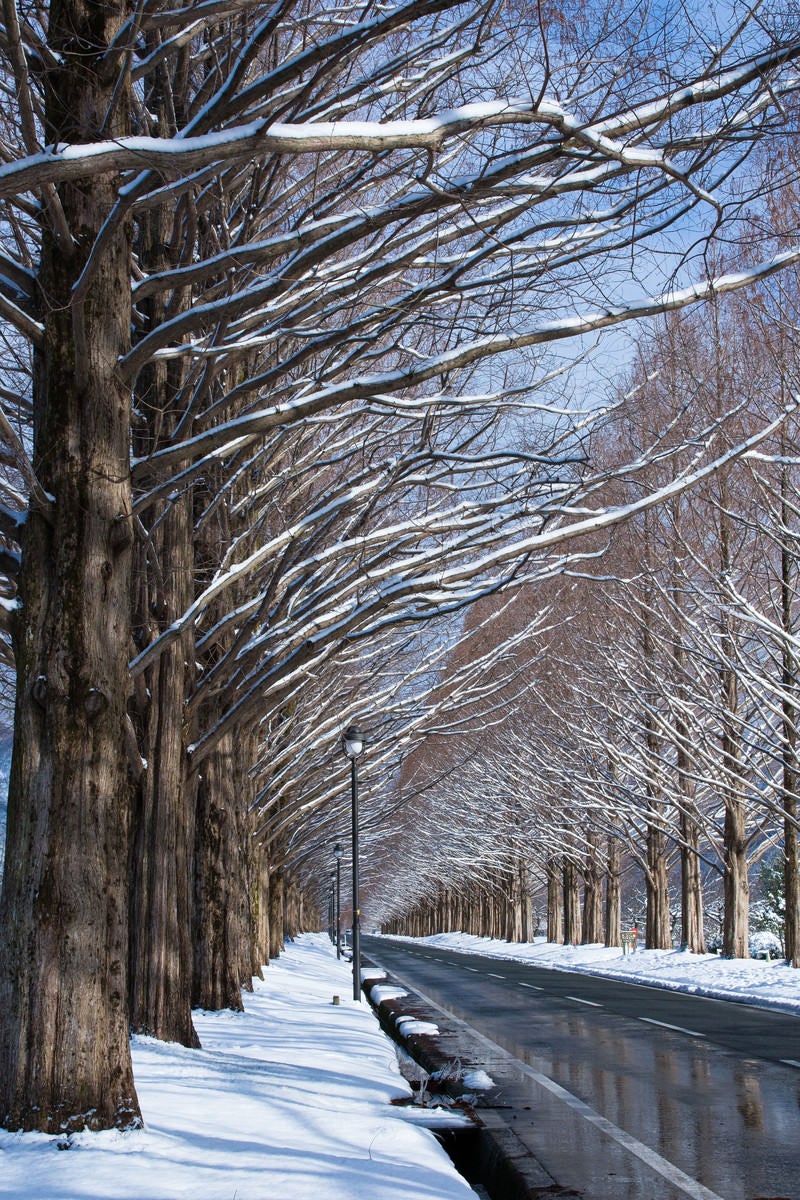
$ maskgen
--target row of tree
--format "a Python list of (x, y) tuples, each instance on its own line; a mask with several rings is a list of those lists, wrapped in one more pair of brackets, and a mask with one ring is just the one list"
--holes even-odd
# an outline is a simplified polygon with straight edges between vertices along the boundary
[[(14, 742), (0, 926), (0, 1122), (55, 1131), (139, 1122), (128, 1030), (194, 1044), (190, 1004), (239, 1005), (239, 989), (316, 906), (342, 816), (345, 766), (331, 767), (340, 729), (369, 704), (372, 790), (364, 836), (390, 853), (403, 837), (409, 815), (384, 787), (414, 744), (495, 707), (493, 671), (518, 659), (546, 619), (536, 610), (477, 655), (458, 655), (463, 613), (478, 601), (558, 574), (603, 530), (705, 480), (771, 435), (772, 416), (724, 442), (687, 421), (688, 471), (677, 443), (668, 457), (680, 474), (626, 496), (627, 462), (589, 468), (597, 403), (576, 404), (570, 366), (601, 330), (743, 288), (795, 262), (794, 225), (765, 199), (793, 181), (792, 155), (768, 182), (749, 160), (759, 143), (792, 145), (800, 39), (781, 10), (728, 8), (713, 36), (688, 5), (663, 14), (632, 4), (529, 5), (428, 0), (181, 4), (153, 0), (16, 5), (3, 4), (0, 316), (6, 352), (1, 385), (3, 601), (15, 687)], [(720, 236), (744, 247), (735, 271), (715, 267), (706, 252)], [(502, 607), (479, 618), (486, 627), (507, 625)]]
[[(445, 892), (405, 890), (411, 911), (391, 916), (396, 900), (389, 887), (379, 900), (394, 931), (466, 920), (465, 929), (517, 938), (535, 894), (546, 894), (548, 938), (620, 945), (623, 875), (629, 894), (643, 881), (646, 943), (652, 948), (670, 947), (676, 932), (670, 888), (679, 891), (679, 944), (702, 953), (709, 923), (703, 883), (722, 904), (722, 950), (728, 956), (748, 956), (750, 878), (757, 863), (778, 850), (782, 864), (783, 944), (788, 961), (800, 966), (800, 875), (798, 871), (798, 620), (800, 616), (797, 475), (800, 464), (797, 420), (789, 401), (798, 386), (794, 280), (787, 276), (780, 287), (745, 305), (709, 305), (702, 313), (669, 320), (638, 343), (638, 360), (629, 373), (627, 402), (595, 431), (594, 458), (612, 473), (620, 460), (641, 466), (610, 486), (632, 498), (675, 476), (674, 449), (680, 446), (678, 474), (691, 470), (694, 452), (686, 430), (703, 426), (724, 443), (738, 442), (775, 415), (790, 411), (768, 440), (692, 490), (630, 519), (607, 543), (587, 542), (585, 566), (572, 565), (567, 579), (518, 598), (521, 609), (547, 600), (562, 622), (542, 639), (538, 666), (522, 688), (507, 695), (509, 716), (497, 735), (471, 745), (469, 761), (419, 794), (422, 819), (442, 828), (445, 813), (468, 802), (475, 824), (463, 824), (458, 848), (428, 829), (422, 843), (435, 849), (435, 873)], [(450, 748), (440, 745), (405, 780), (411, 791), (434, 765), (442, 773)], [(463, 888), (479, 880), (489, 891), (465, 917)], [(488, 809), (493, 826), (475, 832)]]

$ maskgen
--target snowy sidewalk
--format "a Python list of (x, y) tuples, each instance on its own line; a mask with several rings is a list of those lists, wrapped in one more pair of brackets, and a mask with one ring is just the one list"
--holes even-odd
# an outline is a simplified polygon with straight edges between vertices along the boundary
[[(245, 998), (246, 1013), (195, 1013), (201, 1051), (144, 1038), (133, 1039), (135, 1080), (147, 1128), (140, 1132), (73, 1135), (67, 1154), (59, 1150), (59, 1137), (0, 1132), (0, 1197), (11, 1200), (247, 1200), (474, 1200), (474, 1195), (429, 1131), (413, 1123), (420, 1110), (391, 1108), (390, 1100), (411, 1094), (398, 1069), (395, 1052), (366, 1003), (353, 1002), (350, 965), (338, 961), (325, 935), (306, 935), (291, 945)], [(334, 993), (342, 997), (339, 1007), (332, 1004)]]

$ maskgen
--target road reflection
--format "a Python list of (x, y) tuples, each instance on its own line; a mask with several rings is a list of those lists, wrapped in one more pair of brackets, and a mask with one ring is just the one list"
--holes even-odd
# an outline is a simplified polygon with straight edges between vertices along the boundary
[[(588, 1001), (585, 1008), (572, 996), (518, 986), (513, 978), (495, 979), (487, 971), (467, 973), (458, 962), (434, 962), (381, 943), (385, 961), (432, 998), (536, 1072), (560, 1085), (622, 1131), (620, 1139), (603, 1133), (526, 1074), (476, 1040), (471, 1047), (475, 1060), (504, 1085), (502, 1100), (514, 1114), (514, 1128), (556, 1179), (593, 1200), (680, 1200), (702, 1196), (704, 1187), (727, 1200), (800, 1200), (800, 1070), (771, 1061), (744, 1057), (707, 1039), (668, 1029), (642, 1010), (637, 1017), (616, 1015)], [(701, 1185), (695, 1192), (625, 1150), (628, 1134)], [(726, 1018), (736, 1020), (736, 1006), (726, 1007)]]
[(701, 1039), (597, 1011), (586, 1015), (559, 1011), (559, 1002), (539, 998), (524, 1005), (524, 1039), (519, 1036), (520, 1013), (513, 1013), (504, 1033), (500, 1016), (484, 1030), (523, 1062), (552, 1079), (618, 1126), (726, 1200), (753, 1200), (757, 1197), (800, 1198), (800, 1151), (798, 1147), (798, 1104), (800, 1100), (800, 1071), (762, 1061), (744, 1060)]

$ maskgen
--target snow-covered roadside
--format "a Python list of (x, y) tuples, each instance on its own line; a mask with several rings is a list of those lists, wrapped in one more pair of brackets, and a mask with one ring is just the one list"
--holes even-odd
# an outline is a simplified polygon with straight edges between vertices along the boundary
[(426, 1113), (390, 1107), (391, 1099), (411, 1094), (399, 1073), (393, 1044), (384, 1036), (367, 1004), (352, 1001), (350, 965), (338, 961), (325, 935), (305, 935), (292, 944), (245, 998), (246, 1012), (195, 1013), (202, 1051), (142, 1038), (133, 1039), (135, 1080), (147, 1127), (142, 1132), (80, 1134), (61, 1144), (70, 1150), (62, 1154), (57, 1137), (0, 1132), (0, 1197), (17, 1200), (183, 1200), (189, 1196), (210, 1200), (393, 1200), (474, 1200), (474, 1195), (429, 1131), (413, 1123)]
[(677, 950), (637, 950), (624, 956), (621, 950), (600, 945), (578, 946), (557, 946), (539, 938), (531, 943), (516, 944), (459, 933), (447, 933), (417, 939), (395, 938), (391, 939), (468, 952), (500, 959), (528, 962), (540, 967), (603, 975), (695, 994), (738, 1001), (800, 1013), (800, 971), (781, 962), (758, 960), (727, 960), (715, 955), (697, 955)]

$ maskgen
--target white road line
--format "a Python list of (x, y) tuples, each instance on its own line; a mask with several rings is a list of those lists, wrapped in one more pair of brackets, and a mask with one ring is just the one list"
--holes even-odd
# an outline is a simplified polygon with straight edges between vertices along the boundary
[(682, 1027), (649, 1018), (637, 1018), (641, 1021), (670, 1030), (683, 1033), (696, 1038), (705, 1038), (705, 1034)]
[(444, 961), (437, 957), (433, 957), (433, 961), (435, 961), (441, 963)]
[(788, 1059), (779, 1060), (784, 1064), (792, 1066), (800, 1069), (800, 1061), (792, 1060)]
[(523, 986), (532, 990), (543, 991), (544, 989), (536, 985), (533, 985), (519, 980), (519, 986)]
[(464, 969), (465, 969), (474, 973), (481, 973), (478, 969), (467, 966), (466, 965)]
[(593, 1002), (576, 996), (568, 995), (564, 998), (592, 1007), (603, 1007), (603, 1005), (597, 1002)]
[(627, 1132), (611, 1122), (553, 1080), (525, 1065), (521, 1064), (522, 1070), (574, 1111), (603, 1132), (669, 1182), (694, 1200), (723, 1200), (718, 1195), (684, 1172), (678, 1167)]
[(420, 990), (416, 985), (406, 981), (392, 967), (392, 972), (400, 983), (412, 990), (427, 1003), (445, 1014), (471, 1036), (479, 1040), (496, 1056), (509, 1062), (563, 1102), (570, 1108), (608, 1136), (693, 1200), (724, 1200), (720, 1196), (684, 1172), (678, 1167), (627, 1132), (611, 1122), (553, 1080), (526, 1064)]
[(507, 977), (502, 976), (502, 975), (491, 972), (486, 972), (487, 975), (497, 979), (503, 980)]

